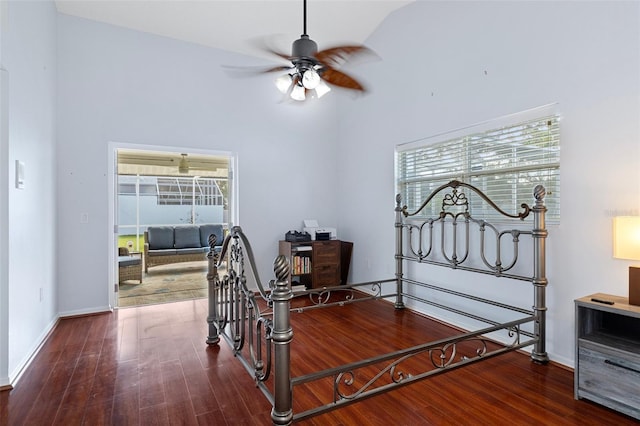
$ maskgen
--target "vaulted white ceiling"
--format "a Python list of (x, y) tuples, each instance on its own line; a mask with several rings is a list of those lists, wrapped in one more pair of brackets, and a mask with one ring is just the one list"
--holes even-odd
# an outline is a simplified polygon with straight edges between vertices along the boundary
[[(289, 52), (291, 43), (301, 35), (303, 30), (303, 0), (279, 0), (112, 0), (56, 0), (58, 12), (127, 28), (253, 56), (265, 56), (255, 45), (256, 40), (263, 40), (266, 36), (270, 43), (284, 52)], [(347, 42), (362, 44), (367, 38), (389, 14), (416, 0), (307, 0), (307, 33), (322, 49)]]

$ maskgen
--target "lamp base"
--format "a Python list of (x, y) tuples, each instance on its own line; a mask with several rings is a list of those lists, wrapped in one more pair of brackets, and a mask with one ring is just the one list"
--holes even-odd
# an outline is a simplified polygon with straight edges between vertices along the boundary
[(636, 305), (640, 306), (640, 267), (629, 267), (629, 304)]

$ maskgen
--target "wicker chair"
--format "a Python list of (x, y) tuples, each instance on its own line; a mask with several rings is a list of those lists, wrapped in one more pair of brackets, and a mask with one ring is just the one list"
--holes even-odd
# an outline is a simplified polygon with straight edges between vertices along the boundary
[(137, 253), (131, 254), (127, 247), (119, 247), (118, 250), (119, 278), (119, 284), (129, 280), (137, 280), (142, 284), (142, 260), (141, 253)]

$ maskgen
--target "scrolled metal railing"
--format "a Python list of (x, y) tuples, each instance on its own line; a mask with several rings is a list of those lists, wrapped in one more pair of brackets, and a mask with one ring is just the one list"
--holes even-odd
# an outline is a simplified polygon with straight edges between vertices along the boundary
[[(526, 317), (506, 323), (463, 334), (456, 337), (423, 344), (371, 358), (293, 378), (291, 382), (294, 388), (311, 383), (325, 383), (327, 378), (332, 378), (333, 399), (320, 406), (293, 415), (293, 420), (301, 420), (404, 386), (431, 376), (439, 375), (451, 370), (505, 353), (532, 345), (536, 339), (522, 339), (521, 325), (532, 321), (534, 317)], [(512, 341), (498, 345), (484, 335), (501, 330), (507, 330)]]
[[(209, 313), (207, 319), (209, 327), (206, 344), (217, 344), (222, 336), (233, 349), (234, 354), (241, 362), (260, 388), (270, 401), (275, 401), (271, 392), (264, 384), (271, 376), (273, 347), (275, 337), (273, 314), (271, 310), (276, 287), (272, 281), (267, 288), (261, 283), (250, 243), (240, 227), (232, 228), (225, 240), (219, 255), (214, 252), (215, 235), (209, 237), (208, 269)], [(257, 292), (247, 286), (247, 277), (249, 269), (256, 282)], [(277, 273), (281, 275), (286, 266), (280, 260), (277, 264)], [(222, 263), (226, 261), (226, 269), (222, 269)], [(222, 278), (218, 272), (224, 270)]]
[(300, 313), (317, 308), (323, 308), (333, 306), (343, 306), (347, 304), (391, 297), (396, 294), (383, 294), (383, 284), (396, 281), (393, 279), (374, 281), (330, 287), (314, 288), (307, 290), (295, 292), (295, 296), (308, 296), (303, 306), (296, 306), (292, 308), (292, 312)]

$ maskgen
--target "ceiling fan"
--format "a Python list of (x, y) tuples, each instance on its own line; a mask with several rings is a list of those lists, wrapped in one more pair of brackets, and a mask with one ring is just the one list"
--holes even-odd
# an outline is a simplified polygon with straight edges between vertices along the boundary
[(189, 162), (187, 159), (187, 155), (189, 154), (183, 153), (182, 152), (178, 167), (178, 172), (182, 174), (186, 174), (188, 173), (190, 168)]
[(296, 101), (303, 101), (309, 98), (320, 98), (331, 90), (330, 85), (350, 90), (356, 93), (362, 93), (366, 91), (365, 87), (355, 79), (337, 69), (347, 61), (357, 55), (375, 55), (370, 49), (362, 45), (348, 45), (338, 46), (319, 51), (316, 42), (310, 39), (307, 33), (307, 1), (303, 0), (303, 34), (293, 42), (291, 55), (268, 48), (266, 50), (290, 62), (290, 65), (271, 67), (260, 72), (265, 73), (285, 71), (283, 75), (276, 79), (276, 85), (281, 92)]
[(202, 164), (198, 165), (198, 160), (189, 159), (187, 153), (180, 153), (181, 157), (178, 163), (178, 174), (187, 174), (191, 171), (203, 170), (207, 170), (209, 168), (203, 166)]

